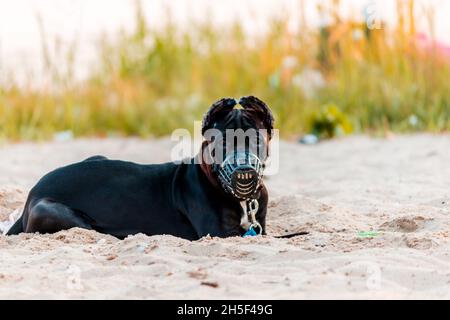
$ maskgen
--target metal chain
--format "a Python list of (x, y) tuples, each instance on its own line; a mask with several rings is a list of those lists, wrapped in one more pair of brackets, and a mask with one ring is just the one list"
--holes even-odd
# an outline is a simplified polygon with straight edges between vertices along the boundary
[(258, 228), (259, 230), (259, 235), (261, 235), (263, 230), (261, 225), (256, 219), (256, 215), (259, 208), (259, 204), (257, 200), (256, 199), (252, 199), (247, 201), (247, 214), (248, 218), (251, 223), (250, 228), (254, 228), (252, 229)]

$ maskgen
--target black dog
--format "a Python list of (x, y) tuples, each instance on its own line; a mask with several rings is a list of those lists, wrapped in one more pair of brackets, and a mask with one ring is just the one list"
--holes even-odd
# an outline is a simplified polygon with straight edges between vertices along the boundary
[[(233, 99), (223, 99), (213, 104), (203, 119), (203, 134), (205, 138), (200, 153), (188, 163), (170, 163), (150, 165), (143, 165), (96, 156), (55, 170), (44, 176), (29, 193), (22, 216), (7, 233), (11, 235), (26, 232), (51, 233), (75, 227), (91, 229), (121, 238), (138, 233), (150, 235), (168, 234), (192, 240), (208, 235), (220, 237), (241, 236), (248, 230), (248, 225), (244, 228), (241, 221), (249, 205), (259, 205), (253, 226), (265, 235), (265, 222), (268, 198), (268, 193), (262, 182), (262, 172), (268, 152), (267, 146), (273, 131), (273, 117), (267, 105), (255, 97), (240, 98), (241, 109), (234, 108), (238, 103)], [(225, 137), (227, 129), (265, 129), (266, 134), (257, 132), (255, 143), (244, 142), (232, 147)], [(207, 133), (210, 128), (216, 130), (221, 136)], [(219, 159), (217, 151), (223, 151), (224, 157)], [(262, 157), (257, 155), (260, 150), (266, 150)]]

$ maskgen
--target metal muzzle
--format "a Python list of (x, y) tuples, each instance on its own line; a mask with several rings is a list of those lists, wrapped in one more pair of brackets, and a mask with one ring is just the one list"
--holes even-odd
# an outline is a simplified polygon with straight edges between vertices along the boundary
[(225, 191), (240, 199), (251, 199), (256, 197), (263, 175), (264, 166), (260, 159), (254, 154), (247, 152), (237, 152), (227, 156), (222, 164), (218, 167), (218, 177), (221, 184)]

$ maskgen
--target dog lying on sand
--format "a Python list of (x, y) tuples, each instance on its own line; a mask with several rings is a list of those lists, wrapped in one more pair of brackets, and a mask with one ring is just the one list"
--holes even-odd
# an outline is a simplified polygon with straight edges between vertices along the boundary
[[(263, 183), (264, 164), (269, 154), (268, 144), (272, 136), (274, 121), (270, 108), (256, 97), (248, 96), (237, 101), (231, 98), (222, 99), (213, 104), (203, 118), (202, 133), (205, 138), (199, 154), (186, 163), (142, 164), (108, 159), (102, 156), (95, 156), (80, 162), (56, 169), (42, 177), (29, 193), (22, 215), (9, 231), (8, 236), (24, 232), (52, 233), (75, 227), (90, 229), (122, 238), (132, 234), (143, 233), (149, 235), (167, 234), (192, 240), (208, 235), (222, 237), (265, 234), (268, 193)], [(245, 139), (228, 138), (230, 132), (244, 132)]]

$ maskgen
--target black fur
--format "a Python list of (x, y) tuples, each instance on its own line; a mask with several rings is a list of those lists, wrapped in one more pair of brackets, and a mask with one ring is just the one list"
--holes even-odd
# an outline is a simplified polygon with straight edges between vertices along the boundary
[[(110, 160), (101, 156), (95, 156), (78, 163), (59, 168), (45, 175), (30, 191), (22, 216), (9, 231), (8, 235), (29, 232), (51, 233), (74, 227), (91, 229), (121, 238), (138, 233), (150, 235), (167, 234), (191, 240), (198, 239), (209, 234), (217, 237), (240, 236), (244, 231), (240, 225), (242, 210), (239, 201), (224, 192), (200, 165), (192, 163), (172, 163), (144, 165), (124, 161)], [(258, 121), (250, 121), (257, 113), (231, 112), (236, 103), (235, 99), (226, 99), (213, 105), (209, 113), (205, 117), (204, 124), (208, 127), (215, 123), (222, 129), (253, 125), (257, 125)], [(268, 198), (267, 191), (263, 185), (259, 195), (259, 209), (257, 218), (265, 230), (265, 220)]]

